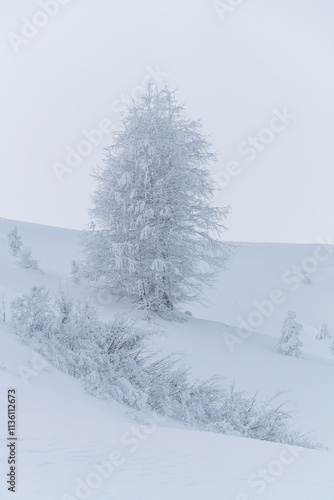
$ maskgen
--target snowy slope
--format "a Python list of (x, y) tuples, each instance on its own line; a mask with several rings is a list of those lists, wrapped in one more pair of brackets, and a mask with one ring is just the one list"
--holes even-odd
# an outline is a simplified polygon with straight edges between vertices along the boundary
[[(5, 392), (8, 387), (16, 387), (19, 401), (18, 422), (19, 445), (18, 450), (18, 492), (15, 498), (26, 500), (47, 500), (84, 497), (88, 490), (77, 489), (79, 484), (93, 485), (91, 498), (102, 500), (166, 500), (171, 498), (201, 500), (206, 497), (213, 500), (257, 498), (259, 490), (263, 499), (331, 500), (333, 488), (332, 472), (334, 464), (334, 457), (331, 453), (315, 451), (235, 437), (175, 428), (163, 423), (142, 428), (125, 409), (116, 403), (112, 405), (101, 402), (83, 394), (78, 382), (43, 364), (30, 350), (18, 343), (3, 327), (0, 338), (2, 347), (1, 358), (1, 402), (5, 400)], [(1, 478), (6, 477), (6, 454), (2, 441), (1, 452)], [(258, 471), (262, 468), (269, 469), (271, 482), (261, 479)], [(98, 468), (109, 461), (113, 452), (114, 470)], [(109, 477), (98, 480), (91, 476), (104, 469)], [(11, 498), (10, 494), (5, 494), (3, 480), (1, 498)], [(2, 419), (1, 426), (1, 435), (6, 434)], [(28, 368), (35, 370), (36, 374), (29, 376)]]
[[(19, 343), (7, 325), (0, 326), (0, 405), (1, 415), (5, 415), (6, 390), (14, 385), (18, 390), (18, 433), (19, 439), (18, 492), (15, 497), (21, 500), (43, 500), (83, 498), (116, 500), (213, 499), (250, 500), (258, 497), (270, 500), (334, 500), (334, 436), (332, 414), (334, 361), (328, 351), (331, 340), (315, 341), (310, 332), (324, 321), (334, 331), (330, 301), (333, 291), (330, 256), (311, 276), (312, 283), (292, 292), (289, 284), (282, 283), (282, 274), (294, 265), (299, 265), (315, 251), (313, 246), (243, 244), (215, 290), (206, 293), (211, 305), (206, 309), (200, 306), (186, 306), (200, 319), (192, 318), (186, 323), (171, 323), (159, 320), (157, 326), (165, 332), (152, 342), (167, 352), (183, 350), (195, 376), (207, 376), (217, 373), (235, 381), (238, 388), (259, 392), (261, 398), (271, 395), (278, 390), (290, 389), (285, 399), (290, 399), (303, 429), (313, 430), (315, 435), (329, 450), (317, 451), (187, 429), (172, 421), (151, 421), (151, 425), (141, 428), (132, 411), (116, 403), (107, 404), (84, 394), (79, 382), (44, 364), (32, 351)], [(24, 223), (17, 223), (25, 245), (32, 248), (34, 257), (38, 259), (43, 273), (19, 269), (7, 249), (6, 233), (15, 226), (14, 222), (0, 219), (0, 293), (5, 290), (7, 304), (14, 297), (26, 291), (36, 282), (57, 290), (60, 281), (78, 297), (88, 296), (90, 292), (69, 282), (70, 260), (79, 258), (76, 232)], [(274, 288), (282, 288), (287, 300), (248, 338), (235, 345), (233, 352), (228, 347), (227, 334), (238, 335), (236, 329), (237, 317), (254, 309), (253, 301), (266, 299)], [(308, 325), (303, 338), (305, 352), (301, 359), (288, 358), (274, 353), (282, 320), (288, 308), (296, 310), (299, 321)], [(0, 418), (1, 453), (1, 475), (0, 498), (12, 498), (6, 490), (4, 478), (6, 474), (5, 420)], [(115, 300), (97, 301), (104, 318), (119, 309), (126, 310), (128, 304)], [(114, 460), (114, 470), (98, 468), (110, 458)], [(79, 479), (91, 485), (90, 490), (76, 490)], [(94, 476), (98, 472), (110, 477)], [(260, 479), (259, 474), (269, 474)]]
[[(207, 308), (197, 305), (188, 307), (196, 316), (210, 320), (221, 321), (231, 325), (239, 326), (238, 317), (249, 323), (253, 330), (277, 337), (287, 310), (289, 308), (297, 312), (297, 317), (303, 324), (308, 337), (312, 337), (325, 321), (334, 335), (334, 310), (332, 306), (334, 287), (334, 246), (328, 244), (325, 240), (319, 239), (319, 243), (312, 245), (281, 244), (265, 243), (242, 243), (237, 250), (235, 256), (228, 264), (228, 270), (224, 273), (215, 288), (206, 291), (205, 297)], [(264, 316), (263, 324), (252, 326), (248, 319), (252, 313), (261, 311), (259, 304), (269, 300), (273, 290), (280, 290), (282, 304), (275, 304), (274, 310), (267, 307), (269, 317)], [(302, 283), (298, 275), (299, 269), (304, 269), (307, 273), (311, 282), (309, 285)]]

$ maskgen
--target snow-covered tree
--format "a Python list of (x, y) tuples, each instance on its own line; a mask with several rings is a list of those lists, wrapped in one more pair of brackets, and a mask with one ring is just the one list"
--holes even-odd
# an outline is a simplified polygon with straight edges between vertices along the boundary
[(6, 292), (5, 291), (1, 293), (0, 311), (0, 316), (1, 318), (5, 323), (6, 319), (6, 299), (5, 301), (6, 296)]
[(31, 249), (23, 246), (22, 239), (17, 230), (17, 225), (8, 235), (9, 250), (12, 255), (18, 258), (18, 264), (21, 268), (39, 270), (38, 261), (32, 258), (32, 253)]
[(300, 348), (303, 345), (299, 338), (299, 336), (303, 327), (295, 321), (296, 316), (296, 312), (289, 311), (283, 324), (281, 332), (281, 337), (278, 344), (277, 349), (278, 353), (286, 355), (299, 357), (301, 353)]
[(114, 143), (107, 151), (104, 167), (98, 169), (95, 175), (97, 186), (91, 212), (91, 227), (85, 238), (86, 264), (85, 275), (97, 286), (106, 290), (131, 296), (141, 307), (162, 314), (169, 314), (178, 303), (198, 299), (203, 286), (212, 283), (218, 271), (222, 269), (232, 249), (218, 239), (225, 227), (222, 222), (229, 209), (213, 207), (210, 202), (214, 187), (208, 166), (215, 157), (210, 150), (210, 144), (202, 134), (200, 122), (187, 119), (184, 108), (176, 103), (174, 93), (165, 88), (161, 90), (149, 83), (144, 94), (130, 105), (124, 117), (121, 130), (115, 134)]
[(80, 281), (80, 267), (77, 261), (73, 260), (72, 259), (71, 266), (71, 276), (73, 283), (78, 284)]
[(32, 252), (30, 248), (28, 248), (24, 247), (20, 252), (18, 255), (19, 261), (19, 266), (25, 269), (28, 269), (39, 270), (38, 261), (32, 258)]
[(8, 233), (8, 241), (9, 249), (10, 253), (14, 256), (18, 256), (20, 254), (22, 247), (23, 244), (21, 236), (18, 233), (17, 226), (15, 226), (13, 230)]
[(316, 337), (316, 339), (320, 340), (321, 339), (329, 338), (330, 336), (330, 335), (327, 324), (323, 324), (321, 327), (321, 329), (318, 333)]

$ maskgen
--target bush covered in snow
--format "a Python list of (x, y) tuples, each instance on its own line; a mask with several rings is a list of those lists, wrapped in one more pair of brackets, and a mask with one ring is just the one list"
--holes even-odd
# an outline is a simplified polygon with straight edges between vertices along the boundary
[(187, 367), (182, 364), (182, 355), (174, 353), (161, 359), (154, 353), (148, 351), (147, 342), (150, 332), (119, 315), (106, 324), (99, 320), (95, 309), (89, 305), (74, 302), (62, 291), (53, 299), (45, 288), (34, 286), (29, 293), (14, 300), (11, 306), (13, 324), (16, 332), (26, 344), (32, 347), (56, 367), (66, 373), (83, 380), (86, 390), (97, 397), (104, 399), (114, 399), (136, 409), (144, 409), (148, 407), (160, 414), (174, 418), (188, 425), (211, 431), (303, 446), (314, 447), (307, 437), (290, 429), (291, 415), (279, 406), (273, 406), (274, 399), (262, 401), (238, 391), (232, 386), (227, 388), (221, 379), (216, 377), (205, 380), (193, 380)]
[(19, 260), (18, 264), (21, 268), (39, 270), (38, 261), (32, 258), (32, 252), (30, 248), (23, 248), (19, 254), (18, 256)]
[(71, 276), (73, 283), (78, 284), (80, 281), (80, 266), (78, 262), (74, 260), (72, 260), (71, 265)]
[(39, 270), (38, 261), (32, 258), (32, 252), (30, 248), (24, 247), (21, 236), (18, 233), (16, 225), (12, 231), (8, 233), (8, 238), (9, 252), (14, 256), (18, 258), (18, 264), (21, 268), (28, 269)]
[(281, 333), (281, 337), (279, 341), (277, 349), (278, 353), (290, 356), (294, 356), (299, 357), (301, 353), (300, 348), (303, 344), (299, 339), (299, 336), (303, 328), (300, 324), (295, 321), (296, 316), (296, 312), (289, 311), (286, 317), (282, 327)]
[(330, 348), (330, 350), (334, 356), (334, 341)]
[(320, 340), (331, 337), (330, 336), (330, 335), (327, 324), (323, 324), (320, 330), (316, 336), (316, 339), (319, 340)]
[(21, 236), (18, 233), (17, 226), (15, 226), (13, 230), (8, 233), (8, 240), (9, 252), (14, 256), (18, 256), (21, 250), (22, 246), (23, 245)]

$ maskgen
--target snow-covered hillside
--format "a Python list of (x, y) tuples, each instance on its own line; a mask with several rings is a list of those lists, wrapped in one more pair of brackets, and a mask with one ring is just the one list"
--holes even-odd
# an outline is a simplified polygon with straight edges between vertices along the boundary
[[(185, 324), (156, 320), (157, 327), (164, 332), (152, 341), (152, 348), (162, 348), (165, 352), (184, 351), (187, 363), (196, 376), (222, 375), (236, 384), (237, 388), (255, 392), (263, 399), (280, 390), (289, 390), (281, 401), (289, 400), (303, 431), (310, 431), (328, 450), (318, 451), (185, 428), (178, 422), (146, 413), (141, 422), (133, 411), (117, 403), (108, 404), (85, 394), (79, 382), (51, 367), (31, 350), (21, 344), (11, 330), (9, 321), (0, 324), (0, 345), (1, 415), (6, 415), (6, 394), (9, 387), (18, 389), (18, 487), (16, 498), (20, 500), (68, 500), (89, 498), (99, 500), (198, 500), (252, 500), (259, 497), (265, 500), (333, 500), (334, 434), (330, 407), (334, 394), (333, 382), (334, 360), (329, 350), (333, 339), (315, 340), (315, 334), (323, 323), (327, 323), (334, 336), (334, 318), (330, 301), (333, 294), (334, 253), (330, 246), (309, 245), (242, 244), (215, 288), (206, 292), (207, 306), (185, 305), (193, 314)], [(0, 219), (0, 295), (4, 291), (8, 321), (10, 301), (36, 284), (43, 284), (56, 292), (60, 283), (79, 299), (89, 297), (95, 300), (102, 318), (106, 319), (119, 310), (135, 316), (126, 302), (116, 298), (96, 297), (88, 290), (70, 281), (70, 261), (80, 259), (79, 232)], [(298, 321), (304, 325), (302, 355), (299, 359), (276, 354), (276, 346), (284, 316), (289, 309), (296, 311)], [(16, 224), (25, 246), (31, 247), (34, 258), (38, 259), (42, 272), (20, 269), (7, 247), (7, 234)], [(272, 291), (280, 289), (281, 304), (265, 305), (258, 324), (249, 335), (237, 329), (241, 317), (246, 320), (251, 313), (259, 310), (259, 304), (279, 296)], [(12, 498), (5, 483), (7, 472), (6, 421), (0, 418), (1, 498)], [(310, 283), (299, 286), (291, 278), (295, 266), (307, 268)]]

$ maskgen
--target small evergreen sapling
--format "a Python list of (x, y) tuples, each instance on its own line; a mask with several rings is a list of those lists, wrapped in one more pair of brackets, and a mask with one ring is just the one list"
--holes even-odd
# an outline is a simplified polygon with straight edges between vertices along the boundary
[(13, 230), (8, 233), (8, 238), (9, 252), (14, 256), (18, 256), (20, 255), (23, 244), (21, 236), (18, 233), (17, 226), (15, 226)]
[(294, 356), (299, 357), (301, 354), (300, 348), (303, 344), (299, 339), (300, 334), (303, 327), (295, 321), (296, 316), (296, 312), (289, 311), (283, 324), (281, 332), (281, 337), (278, 344), (277, 349), (278, 353), (290, 356)]
[(73, 260), (72, 259), (71, 266), (71, 277), (74, 284), (79, 284), (80, 280), (80, 267), (77, 261)]
[(32, 253), (31, 249), (27, 247), (23, 247), (22, 239), (17, 230), (17, 226), (15, 226), (13, 230), (8, 234), (8, 239), (9, 251), (13, 256), (18, 258), (18, 264), (21, 268), (28, 269), (39, 270), (38, 261), (32, 258)]
[(24, 247), (18, 256), (19, 258), (19, 265), (21, 268), (28, 269), (39, 270), (38, 261), (32, 258), (32, 252), (30, 248), (26, 248)]
[(327, 324), (323, 324), (321, 327), (321, 329), (318, 333), (316, 337), (317, 340), (326, 339), (324, 338), (329, 338), (330, 336)]

